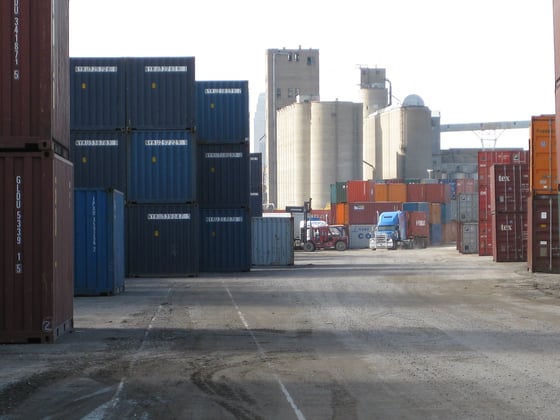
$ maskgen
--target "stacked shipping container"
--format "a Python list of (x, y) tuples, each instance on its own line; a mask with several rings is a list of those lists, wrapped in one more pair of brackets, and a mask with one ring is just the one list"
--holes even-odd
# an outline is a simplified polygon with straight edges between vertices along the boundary
[(206, 272), (249, 271), (251, 266), (251, 202), (250, 198), (251, 172), (251, 158), (249, 150), (249, 126), (248, 81), (196, 81), (196, 132), (198, 153), (197, 166), (197, 181), (198, 199), (200, 206), (200, 271)]
[(530, 136), (530, 191), (527, 209), (528, 213), (528, 255), (527, 259), (528, 269), (533, 272), (560, 273), (560, 250), (558, 217), (558, 186), (556, 120), (556, 115), (532, 116)]
[(0, 210), (0, 343), (53, 342), (63, 334), (73, 329), (73, 224), (67, 222), (73, 220), (73, 165), (67, 160), (69, 143), (68, 23), (69, 1), (0, 0), (0, 47), (5, 58), (0, 67)]
[(521, 150), (503, 150), (483, 151), (478, 151), (478, 182), (479, 204), (479, 214), (478, 218), (479, 228), (479, 255), (484, 256), (493, 256), (495, 243), (494, 234), (494, 229), (492, 219), (492, 202), (490, 196), (490, 188), (491, 184), (490, 175), (493, 164), (505, 165), (520, 164), (529, 164), (529, 152)]

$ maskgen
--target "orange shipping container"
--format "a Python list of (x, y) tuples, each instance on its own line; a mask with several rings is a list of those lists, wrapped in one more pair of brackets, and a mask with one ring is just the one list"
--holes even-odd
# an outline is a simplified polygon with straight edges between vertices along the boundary
[(375, 195), (375, 200), (376, 202), (381, 201), (381, 202), (390, 201), (388, 197), (389, 197), (388, 192), (388, 184), (384, 183), (377, 183), (374, 185)]
[(532, 116), (530, 134), (530, 188), (533, 194), (541, 195), (546, 194), (556, 194), (558, 190), (556, 151), (555, 115)]
[(403, 183), (388, 183), (388, 197), (387, 201), (400, 202), (407, 202), (407, 184)]
[(439, 203), (430, 203), (430, 219), (429, 219), (431, 224), (441, 224), (441, 204)]
[(426, 186), (430, 184), (424, 184), (418, 183), (420, 184), (407, 184), (407, 198), (406, 202), (423, 202), (427, 201), (426, 198)]
[(348, 224), (348, 204), (346, 203), (336, 203), (334, 209), (335, 209), (334, 214), (334, 222), (331, 224)]
[(426, 184), (426, 201), (434, 203), (449, 203), (451, 200), (451, 186), (448, 184)]

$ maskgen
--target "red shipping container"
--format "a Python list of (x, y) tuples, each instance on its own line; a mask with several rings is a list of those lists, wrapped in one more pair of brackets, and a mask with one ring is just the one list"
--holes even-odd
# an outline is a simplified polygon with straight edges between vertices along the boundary
[(489, 220), (479, 220), (479, 256), (493, 256), (493, 224), (491, 214)]
[(492, 219), (495, 242), (493, 249), (493, 260), (496, 262), (523, 262), (527, 261), (527, 244), (528, 222), (527, 213), (498, 213), (494, 214)]
[(417, 183), (419, 184), (407, 184), (407, 202), (427, 202), (426, 195), (426, 186), (430, 184), (428, 184)]
[(478, 216), (479, 220), (484, 221), (491, 220), (491, 214), (492, 216), (491, 210), (490, 189), (489, 184), (479, 185), (478, 196)]
[(451, 187), (449, 184), (445, 184), (426, 184), (426, 199), (424, 200), (433, 203), (449, 203), (451, 200)]
[(527, 258), (528, 270), (532, 272), (553, 273), (560, 273), (560, 244), (559, 221), (559, 195), (545, 195), (543, 196), (533, 196), (529, 197), (528, 227), (528, 254)]
[(378, 208), (377, 203), (369, 202), (364, 202), (360, 203), (348, 203), (348, 225), (361, 225), (376, 224), (377, 218), (377, 212), (376, 214)]
[(74, 237), (73, 164), (49, 151), (41, 152), (16, 152), (0, 154), (0, 196), (4, 198), (0, 203), (0, 288), (0, 343), (52, 343), (61, 335), (73, 329), (74, 265)]
[(69, 86), (70, 82), (69, 61), (69, 0), (0, 0), (0, 49), (3, 57), (0, 62), (0, 148), (10, 148), (21, 149), (31, 145), (35, 148), (47, 148), (57, 150), (62, 146), (68, 151), (70, 142), (69, 129), (70, 103)]
[(370, 180), (348, 180), (347, 183), (347, 202), (368, 202), (374, 201), (375, 193), (374, 181)]
[(491, 169), (490, 178), (490, 204), (492, 213), (497, 212), (527, 212), (527, 200), (530, 193), (530, 176), (528, 164), (512, 164), (508, 165), (500, 164), (494, 164)]
[(482, 151), (478, 151), (478, 183), (480, 189), (480, 185), (489, 185), (490, 180), (489, 179), (491, 168), (493, 164), (516, 164), (529, 163), (529, 152), (519, 149), (515, 149), (513, 150), (504, 150)]
[(407, 234), (412, 237), (414, 236), (418, 236), (427, 238), (429, 243), (430, 233), (430, 227), (428, 222), (428, 218), (426, 213), (422, 211), (412, 211), (408, 213), (409, 215), (407, 222), (408, 223)]

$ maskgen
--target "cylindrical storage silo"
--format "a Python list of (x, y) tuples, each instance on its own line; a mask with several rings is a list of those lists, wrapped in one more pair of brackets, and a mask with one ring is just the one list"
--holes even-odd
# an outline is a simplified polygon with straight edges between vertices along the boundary
[(310, 174), (309, 168), (310, 164), (310, 136), (311, 102), (301, 102), (285, 107), (278, 111), (277, 118), (277, 192), (277, 208), (281, 209), (287, 206), (301, 206), (304, 202), (309, 200), (310, 194), (309, 186)]
[(403, 106), (403, 147), (405, 158), (405, 165), (403, 173), (403, 178), (422, 178), (428, 175), (427, 170), (432, 168), (433, 164), (432, 159), (432, 128), (431, 111), (426, 106)]
[(362, 161), (362, 145), (361, 140), (363, 117), (361, 105), (348, 102), (337, 102), (313, 102), (311, 108), (310, 173), (310, 192), (314, 208), (325, 208), (330, 202), (330, 185), (337, 182), (360, 178), (362, 174), (361, 167), (355, 163)]

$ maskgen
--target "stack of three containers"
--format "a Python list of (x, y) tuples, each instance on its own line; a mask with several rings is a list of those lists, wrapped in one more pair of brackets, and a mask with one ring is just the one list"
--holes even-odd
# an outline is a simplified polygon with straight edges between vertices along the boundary
[(69, 140), (69, 105), (68, 54), (69, 0), (53, 2), (0, 0), (0, 52), (4, 55), (0, 68), (0, 207), (0, 343), (52, 343), (59, 337), (73, 329), (73, 218), (73, 168), (68, 158)]
[(200, 208), (200, 272), (238, 272), (249, 271), (251, 267), (251, 210), (250, 189), (251, 179), (249, 141), (249, 97), (247, 81), (196, 81), (196, 88), (197, 187), (198, 201)]

